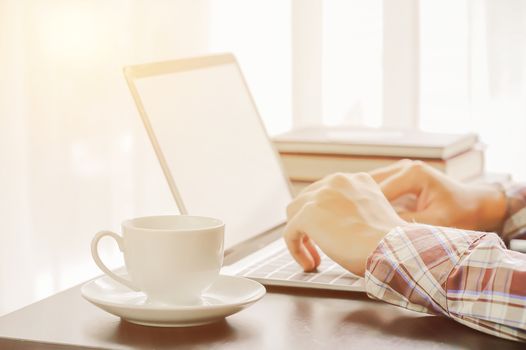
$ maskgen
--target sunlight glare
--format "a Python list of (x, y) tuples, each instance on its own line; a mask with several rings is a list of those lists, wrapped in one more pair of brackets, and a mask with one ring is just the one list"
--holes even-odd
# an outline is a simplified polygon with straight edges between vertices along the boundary
[(51, 7), (42, 7), (37, 20), (38, 43), (43, 53), (51, 59), (75, 60), (95, 57), (97, 52), (100, 47), (101, 29), (98, 25), (97, 17), (94, 9), (67, 2)]

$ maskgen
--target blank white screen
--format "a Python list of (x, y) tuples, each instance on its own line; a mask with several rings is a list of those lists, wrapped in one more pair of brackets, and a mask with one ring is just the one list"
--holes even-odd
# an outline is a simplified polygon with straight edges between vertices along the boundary
[(225, 248), (229, 247), (284, 222), (286, 218), (286, 206), (291, 199), (287, 181), (283, 174), (278, 160), (264, 129), (236, 64), (234, 62), (138, 79), (135, 83), (156, 137), (189, 214), (210, 216), (222, 219), (226, 223)]

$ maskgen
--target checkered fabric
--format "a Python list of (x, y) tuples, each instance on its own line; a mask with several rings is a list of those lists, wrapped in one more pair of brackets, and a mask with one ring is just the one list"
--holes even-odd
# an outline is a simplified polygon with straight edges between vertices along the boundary
[(465, 325), (483, 332), (504, 338), (520, 341), (526, 341), (526, 254), (508, 250), (503, 241), (526, 236), (526, 185), (514, 185), (507, 190), (508, 200), (508, 216), (501, 234), (463, 230), (419, 224), (412, 224), (394, 229), (385, 236), (376, 249), (368, 258), (365, 279), (365, 287), (369, 296), (402, 307), (416, 311), (447, 316)]

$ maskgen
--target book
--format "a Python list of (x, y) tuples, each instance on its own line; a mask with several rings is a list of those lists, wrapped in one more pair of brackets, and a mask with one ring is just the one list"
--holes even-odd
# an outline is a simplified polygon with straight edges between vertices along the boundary
[(447, 159), (471, 149), (478, 141), (478, 137), (475, 133), (453, 134), (424, 132), (416, 130), (405, 130), (372, 128), (349, 126), (327, 127), (322, 126), (297, 129), (275, 136), (273, 140), (279, 153), (303, 153), (316, 154), (378, 156), (414, 158), (430, 158)]
[[(404, 158), (396, 157), (368, 156), (354, 156), (334, 155), (312, 154), (288, 153), (280, 153), (284, 169), (291, 180), (302, 181), (316, 181), (330, 174), (337, 172), (351, 173), (360, 172), (367, 172), (377, 168), (389, 165)], [(484, 167), (484, 156), (483, 147), (478, 145), (471, 149), (448, 159), (426, 158), (419, 159), (442, 171), (446, 174), (458, 180), (464, 180), (476, 177), (483, 173)]]

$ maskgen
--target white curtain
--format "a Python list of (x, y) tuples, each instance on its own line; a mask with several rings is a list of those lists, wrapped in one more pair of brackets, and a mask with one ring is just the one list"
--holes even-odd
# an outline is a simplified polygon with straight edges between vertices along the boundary
[[(479, 117), (481, 122), (480, 133), (486, 140), (488, 144), (488, 166), (494, 169), (500, 169), (511, 172), (517, 180), (526, 181), (526, 110), (526, 2), (519, 0), (494, 0), (478, 1), (472, 0), (471, 14), (473, 23), (471, 30), (472, 36), (472, 50), (471, 59), (473, 72), (471, 83), (473, 87), (471, 114)], [(486, 69), (482, 66), (477, 66), (477, 56), (486, 54)]]
[(476, 131), (486, 145), (486, 167), (489, 171), (511, 173), (516, 180), (526, 180), (526, 135), (526, 2), (519, 0), (445, 0), (441, 1), (421, 1), (420, 21), (421, 25), (421, 93), (420, 126), (427, 130), (448, 132), (455, 131)]
[(238, 60), (260, 113), (270, 134), (275, 134), (287, 131), (291, 126), (292, 92), (291, 82), (292, 78), (291, 67), (291, 0), (209, 0), (209, 50), (213, 52), (233, 52)]
[[(69, 286), (79, 283), (99, 273), (92, 262), (89, 251), (89, 241), (98, 229), (119, 230), (120, 221), (133, 216), (177, 212), (122, 77), (123, 65), (201, 54), (208, 50), (208, 27), (209, 9), (206, 1), (50, 0), (0, 0), (0, 315)], [(107, 261), (114, 266), (122, 261), (114, 245), (106, 244), (101, 250)]]

